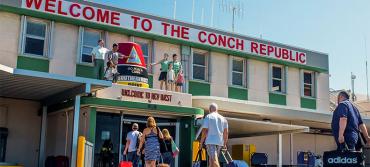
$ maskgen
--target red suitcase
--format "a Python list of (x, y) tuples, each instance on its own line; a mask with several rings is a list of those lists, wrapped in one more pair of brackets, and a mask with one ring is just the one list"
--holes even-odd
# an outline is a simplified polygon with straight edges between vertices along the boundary
[(119, 163), (119, 167), (133, 167), (133, 166), (132, 162), (128, 161), (122, 161)]

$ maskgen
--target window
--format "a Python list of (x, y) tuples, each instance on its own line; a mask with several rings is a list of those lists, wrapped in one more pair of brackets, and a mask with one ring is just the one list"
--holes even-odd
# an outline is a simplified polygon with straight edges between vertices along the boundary
[(273, 65), (271, 69), (272, 78), (271, 79), (271, 91), (274, 92), (279, 92), (284, 93), (285, 89), (285, 83), (284, 78), (285, 80), (283, 66), (281, 66)]
[(207, 56), (204, 54), (194, 52), (193, 55), (193, 61), (192, 65), (193, 69), (193, 79), (198, 80), (200, 80), (207, 81), (208, 77), (206, 76), (208, 75), (207, 72)]
[(36, 20), (32, 19), (28, 19), (25, 17), (24, 21), (25, 20), (23, 24), (24, 28), (23, 30), (22, 49), (22, 54), (26, 55), (39, 56), (44, 57), (48, 56), (48, 45), (49, 31), (48, 33), (49, 28), (49, 24), (46, 22)]
[(98, 44), (98, 40), (102, 38), (102, 32), (94, 30), (88, 29), (83, 29), (82, 34), (82, 45), (81, 50), (82, 48), (81, 54), (81, 58), (80, 62), (83, 63), (92, 63), (92, 60), (91, 53), (94, 47), (96, 47)]
[(152, 50), (151, 50), (152, 48), (151, 41), (149, 40), (139, 38), (135, 37), (134, 36), (133, 41), (136, 43), (140, 45), (142, 50), (143, 56), (145, 60), (145, 64), (147, 65), (148, 72), (152, 72), (150, 64), (152, 63)]
[(244, 59), (232, 58), (231, 79), (231, 84), (237, 86), (245, 86), (245, 61)]
[(314, 73), (312, 72), (303, 72), (303, 95), (309, 97), (314, 97)]

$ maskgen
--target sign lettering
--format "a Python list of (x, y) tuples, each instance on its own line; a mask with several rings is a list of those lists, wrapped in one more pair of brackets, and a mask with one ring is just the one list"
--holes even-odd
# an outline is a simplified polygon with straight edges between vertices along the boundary
[(122, 89), (121, 91), (121, 95), (124, 96), (128, 97), (144, 99), (144, 98), (149, 100), (160, 101), (171, 102), (172, 100), (172, 95), (157, 93), (150, 92), (144, 91), (134, 90), (126, 89)]
[(306, 64), (306, 53), (272, 45), (266, 43), (262, 43), (231, 36), (219, 34), (185, 26), (165, 22), (161, 21), (118, 12), (77, 3), (63, 0), (22, 0), (22, 8), (76, 19), (127, 29), (145, 33), (149, 33), (190, 42), (202, 44), (225, 49), (242, 52), (250, 55), (270, 58), (293, 63)]

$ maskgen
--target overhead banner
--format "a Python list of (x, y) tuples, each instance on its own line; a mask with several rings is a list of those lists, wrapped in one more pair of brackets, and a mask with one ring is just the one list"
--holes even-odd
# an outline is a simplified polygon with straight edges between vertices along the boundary
[(112, 26), (140, 32), (148, 33), (181, 40), (231, 50), (246, 53), (251, 55), (270, 58), (300, 64), (306, 64), (306, 53), (265, 43), (243, 39), (237, 37), (220, 34), (215, 33), (185, 26), (142, 17), (115, 11), (63, 0), (22, 0), (22, 8), (28, 9), (41, 12), (48, 13), (71, 18)]

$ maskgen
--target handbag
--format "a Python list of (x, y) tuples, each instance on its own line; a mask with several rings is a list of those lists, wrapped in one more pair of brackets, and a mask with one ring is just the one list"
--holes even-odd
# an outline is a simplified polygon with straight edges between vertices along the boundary
[(170, 167), (170, 165), (165, 163), (164, 163), (162, 155), (160, 156), (161, 162), (162, 163), (158, 163), (157, 167)]
[(172, 156), (175, 157), (179, 154), (179, 150), (180, 151), (175, 142), (171, 139), (171, 148)]
[(328, 151), (324, 152), (323, 157), (323, 161), (324, 167), (362, 167), (364, 166), (364, 162), (363, 164), (365, 158), (362, 152), (355, 151), (351, 151), (349, 150), (347, 145), (345, 144), (344, 143), (345, 147), (344, 150), (340, 150)]

